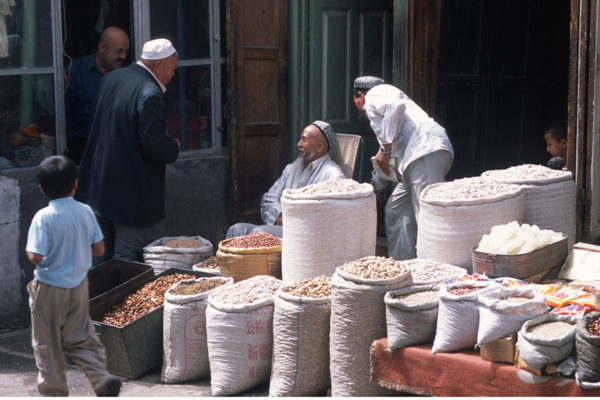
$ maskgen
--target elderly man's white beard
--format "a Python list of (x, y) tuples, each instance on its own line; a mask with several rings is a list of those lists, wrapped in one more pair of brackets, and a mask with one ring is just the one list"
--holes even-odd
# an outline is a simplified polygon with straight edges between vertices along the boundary
[(314, 161), (316, 153), (308, 153), (304, 152), (302, 156), (302, 161), (305, 167), (309, 165), (312, 161)]

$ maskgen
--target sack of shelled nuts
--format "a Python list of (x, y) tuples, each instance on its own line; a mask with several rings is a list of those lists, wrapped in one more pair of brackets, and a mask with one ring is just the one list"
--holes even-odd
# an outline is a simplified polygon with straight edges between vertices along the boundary
[(600, 389), (600, 364), (598, 360), (600, 360), (600, 313), (588, 314), (578, 320), (576, 327), (575, 343), (576, 353), (576, 381), (579, 386), (585, 389)]
[(519, 185), (524, 195), (525, 201), (525, 213), (523, 222), (532, 225), (536, 225), (541, 228), (564, 233), (568, 238), (568, 246), (570, 250), (575, 242), (576, 230), (576, 184), (570, 171), (556, 170), (540, 165), (524, 164), (501, 170), (492, 170), (484, 172), (482, 176), (501, 182)]
[(398, 290), (387, 292), (384, 298), (386, 309), (387, 337), (389, 349), (393, 351), (408, 346), (432, 342), (435, 336), (436, 324), (437, 322), (439, 285), (421, 285), (419, 286), (412, 286)]
[(477, 342), (477, 336), (479, 325), (478, 296), (491, 288), (490, 281), (460, 281), (441, 286), (439, 294), (439, 305), (436, 332), (432, 347), (432, 353), (455, 351), (474, 348)]
[(273, 308), (274, 294), (282, 282), (271, 276), (259, 275), (228, 286), (210, 295), (207, 300), (206, 319), (207, 339), (211, 380), (212, 396), (220, 396), (236, 394), (268, 380), (271, 372), (273, 335)]
[(276, 293), (274, 302), (273, 333), (273, 358), (269, 392), (269, 396), (279, 397), (284, 396), (306, 396), (325, 395), (330, 385), (329, 360), (329, 339), (331, 300), (331, 277), (320, 276), (315, 278), (307, 279), (280, 287)]
[(232, 276), (236, 282), (258, 275), (269, 275), (279, 279), (281, 278), (281, 260), (282, 244), (281, 239), (267, 232), (257, 232), (242, 236), (226, 239), (220, 242), (218, 248), (216, 255), (221, 267), (221, 276)]
[(570, 315), (560, 315), (552, 313), (548, 313), (534, 318), (524, 323), (518, 334), (517, 346), (520, 356), (531, 368), (541, 370), (546, 364), (559, 362), (567, 358), (573, 351), (577, 317)]
[(221, 276), (221, 272), (222, 268), (221, 264), (216, 256), (212, 256), (199, 263), (193, 265), (192, 270), (215, 276)]
[(164, 300), (163, 329), (163, 365), (161, 373), (161, 383), (172, 383), (183, 382), (201, 378), (209, 374), (209, 367), (206, 334), (206, 299), (213, 292), (233, 283), (233, 278), (221, 278), (215, 277), (181, 281), (172, 287), (165, 293)]
[(330, 366), (332, 390), (332, 396), (374, 396), (392, 393), (370, 381), (370, 351), (373, 341), (386, 336), (386, 313), (384, 299), (385, 293), (411, 285), (412, 277), (407, 267), (391, 258), (369, 256), (338, 266), (331, 280), (332, 290), (330, 341)]
[(153, 242), (144, 247), (143, 252), (143, 256), (144, 262), (152, 266), (156, 275), (168, 269), (173, 268), (186, 269), (191, 270), (194, 264), (204, 260), (212, 255), (213, 247), (211, 242), (199, 236), (179, 236), (177, 237), (164, 237)]
[(404, 260), (403, 263), (410, 269), (413, 280), (413, 285), (433, 285), (454, 278), (458, 278), (467, 274), (467, 269), (452, 265), (425, 259), (416, 258), (409, 260)]
[(525, 207), (523, 194), (517, 185), (506, 184), (479, 177), (471, 177), (433, 184), (424, 189), (419, 198), (420, 210), (416, 249), (418, 257), (446, 263), (465, 268), (470, 274), (472, 270), (472, 250), (479, 242), (484, 234), (488, 233), (493, 226), (510, 222), (523, 220)]
[(509, 288), (499, 285), (495, 285), (496, 287), (479, 295), (478, 299), (479, 303), (479, 325), (477, 337), (477, 347), (492, 341), (509, 335), (518, 332), (525, 322), (540, 315), (546, 314), (548, 310), (545, 304), (546, 300), (546, 296), (541, 292), (532, 287), (524, 286)]

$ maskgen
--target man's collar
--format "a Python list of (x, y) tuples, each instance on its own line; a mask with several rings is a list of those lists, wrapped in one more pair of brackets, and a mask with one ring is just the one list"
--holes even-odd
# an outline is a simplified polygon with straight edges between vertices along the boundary
[(163, 94), (166, 92), (166, 88), (165, 85), (162, 84), (151, 70), (139, 60), (135, 63), (138, 65), (142, 67), (148, 71), (154, 78), (158, 84)]

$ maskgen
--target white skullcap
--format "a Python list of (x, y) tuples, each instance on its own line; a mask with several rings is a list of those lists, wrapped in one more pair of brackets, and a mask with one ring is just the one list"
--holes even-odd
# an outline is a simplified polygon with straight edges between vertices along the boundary
[(167, 39), (160, 38), (146, 42), (143, 46), (141, 57), (142, 59), (151, 60), (157, 60), (166, 58), (170, 56), (176, 52), (176, 51), (171, 42)]
[(353, 89), (355, 92), (358, 91), (368, 92), (373, 87), (384, 83), (384, 80), (378, 77), (372, 76), (361, 76), (356, 78), (353, 85)]

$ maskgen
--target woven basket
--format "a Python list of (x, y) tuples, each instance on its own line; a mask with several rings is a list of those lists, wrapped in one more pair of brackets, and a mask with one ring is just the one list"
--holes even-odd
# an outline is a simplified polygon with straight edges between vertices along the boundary
[(216, 255), (222, 266), (221, 275), (233, 277), (236, 282), (258, 275), (269, 275), (281, 280), (281, 261), (282, 245), (268, 247), (250, 248), (227, 247), (223, 245), (236, 238), (231, 238), (220, 241)]

